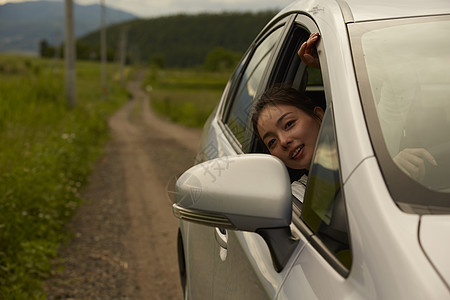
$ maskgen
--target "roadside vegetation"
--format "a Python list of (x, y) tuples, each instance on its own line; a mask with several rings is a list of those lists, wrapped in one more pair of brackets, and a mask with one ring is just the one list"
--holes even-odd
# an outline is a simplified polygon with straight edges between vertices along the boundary
[[(117, 110), (128, 98), (127, 90), (120, 83), (118, 66), (112, 64), (108, 65), (108, 91), (105, 101), (100, 86), (100, 67), (98, 62), (77, 61), (77, 105), (72, 109), (66, 104), (64, 86), (64, 66), (61, 60), (0, 55), (0, 299), (46, 299), (41, 284), (54, 271), (52, 261), (56, 259), (59, 247), (69, 236), (64, 227), (82, 201), (79, 194), (87, 182), (93, 164), (101, 154), (104, 143), (108, 138), (107, 117)], [(149, 93), (152, 107), (157, 113), (185, 126), (202, 127), (204, 123), (219, 101), (232, 69), (237, 62), (238, 54), (220, 49), (209, 56), (203, 68), (179, 69), (165, 69), (153, 62), (141, 87)]]
[(144, 89), (150, 94), (150, 102), (153, 110), (169, 119), (182, 125), (201, 128), (219, 101), (225, 86), (232, 71), (201, 71), (192, 69), (186, 70), (165, 70), (152, 67), (148, 73), (147, 78), (144, 83)]
[(106, 118), (126, 101), (128, 96), (125, 90), (114, 78), (114, 72), (119, 70), (113, 65), (109, 65), (109, 88), (106, 101), (102, 100), (102, 92), (100, 88), (100, 67), (98, 63), (77, 62), (77, 104), (75, 108), (69, 108), (64, 101), (64, 67), (61, 61), (0, 55), (0, 299), (45, 299), (41, 284), (51, 271), (51, 259), (56, 258), (58, 248), (67, 236), (64, 226), (82, 201), (78, 193), (86, 183), (93, 163), (100, 156), (102, 147), (108, 136)]

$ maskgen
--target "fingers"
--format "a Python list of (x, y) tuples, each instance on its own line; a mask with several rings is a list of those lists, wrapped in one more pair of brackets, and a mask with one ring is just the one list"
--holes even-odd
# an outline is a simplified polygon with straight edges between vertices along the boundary
[(315, 45), (319, 38), (319, 33), (312, 33), (308, 39), (308, 40), (303, 43), (300, 48), (298, 52), (298, 54), (301, 58), (306, 52), (306, 54), (310, 54), (314, 52), (315, 52)]
[(301, 46), (298, 52), (298, 55), (300, 58), (304, 58), (303, 57), (306, 51), (307, 46), (307, 42), (304, 42)]
[(320, 64), (316, 48), (316, 44), (320, 37), (319, 33), (312, 33), (306, 42), (303, 43), (300, 48), (298, 52), (298, 54), (301, 59), (306, 65), (318, 68), (320, 67)]
[(406, 173), (411, 177), (416, 180), (422, 180), (425, 175), (425, 166), (423, 160), (409, 151), (405, 151), (400, 152), (395, 158), (394, 156), (394, 162)]
[(426, 150), (422, 148), (418, 148), (420, 149), (417, 149), (420, 156), (427, 160), (430, 163), (435, 166), (437, 166), (437, 163), (435, 159), (431, 154), (431, 153)]
[(319, 33), (313, 33), (311, 34), (310, 35), (310, 36), (308, 40), (310, 43), (315, 44), (318, 40), (320, 36)]
[(437, 163), (433, 156), (426, 150), (422, 148), (408, 148), (403, 150), (393, 158), (394, 162), (405, 172), (413, 178), (417, 180), (421, 180), (424, 178), (426, 169), (424, 160), (437, 167)]

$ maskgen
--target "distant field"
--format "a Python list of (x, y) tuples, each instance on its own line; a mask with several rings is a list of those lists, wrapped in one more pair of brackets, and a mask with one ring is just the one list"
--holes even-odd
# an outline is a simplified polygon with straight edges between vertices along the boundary
[(45, 298), (41, 288), (41, 280), (45, 279), (51, 270), (50, 259), (56, 256), (58, 247), (66, 235), (63, 227), (81, 202), (78, 192), (86, 182), (93, 163), (100, 154), (108, 133), (107, 129), (106, 118), (126, 101), (128, 95), (124, 88), (115, 80), (117, 68), (113, 65), (108, 65), (108, 83), (109, 87), (106, 101), (102, 100), (102, 91), (100, 87), (100, 67), (98, 63), (77, 62), (77, 106), (72, 109), (67, 106), (64, 97), (64, 76), (63, 65), (61, 61), (0, 55), (0, 299), (41, 299)]
[(144, 88), (149, 92), (151, 104), (153, 108), (158, 114), (166, 116), (171, 120), (186, 126), (201, 127), (204, 123), (219, 101), (223, 91), (231, 72), (218, 73), (189, 70), (159, 70), (151, 69), (144, 84)]

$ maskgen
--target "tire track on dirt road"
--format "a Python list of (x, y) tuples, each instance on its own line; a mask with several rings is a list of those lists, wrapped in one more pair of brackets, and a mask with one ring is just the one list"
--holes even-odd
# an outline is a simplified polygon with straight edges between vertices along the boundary
[(172, 214), (171, 204), (167, 196), (166, 186), (171, 177), (182, 172), (192, 165), (199, 146), (201, 130), (179, 126), (164, 120), (153, 113), (150, 108), (148, 95), (139, 86), (144, 75), (141, 71), (134, 82), (129, 83), (129, 89), (133, 97), (115, 114), (110, 118), (111, 140), (106, 147), (105, 154), (96, 165), (83, 197), (90, 200), (82, 205), (69, 225), (70, 231), (74, 232), (74, 237), (67, 246), (62, 248), (61, 255), (65, 260), (65, 270), (49, 279), (45, 285), (51, 299), (71, 298), (76, 299), (183, 299), (179, 280), (176, 248), (177, 220)]

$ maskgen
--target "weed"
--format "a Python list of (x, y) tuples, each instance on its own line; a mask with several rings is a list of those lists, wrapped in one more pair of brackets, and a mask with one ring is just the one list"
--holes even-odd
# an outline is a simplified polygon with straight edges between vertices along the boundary
[(31, 58), (0, 56), (0, 239), (0, 299), (42, 299), (46, 297), (40, 285), (51, 271), (50, 259), (55, 257), (60, 244), (67, 234), (63, 228), (76, 209), (83, 202), (78, 193), (86, 182), (93, 163), (101, 153), (102, 146), (108, 137), (106, 117), (115, 110), (126, 100), (127, 94), (119, 85), (112, 86), (108, 96), (108, 101), (101, 100), (99, 65), (94, 63), (77, 63), (77, 82), (78, 102), (76, 108), (70, 109), (66, 104), (64, 98), (64, 78), (60, 63), (54, 61)]

